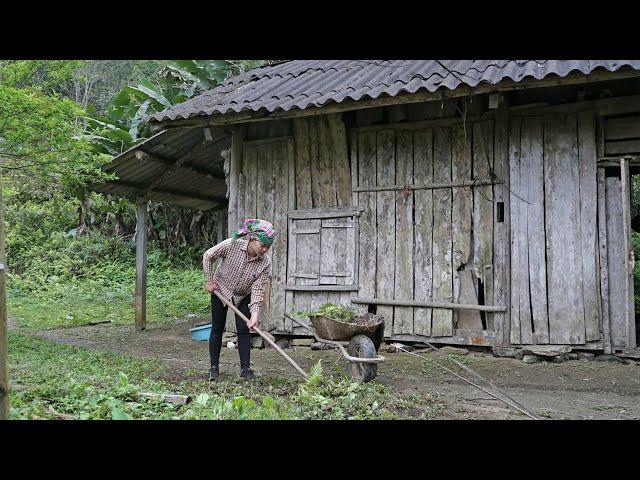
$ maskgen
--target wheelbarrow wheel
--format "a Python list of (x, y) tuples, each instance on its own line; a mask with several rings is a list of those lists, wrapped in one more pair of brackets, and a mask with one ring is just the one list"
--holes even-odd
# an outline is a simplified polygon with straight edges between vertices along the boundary
[[(371, 339), (364, 335), (356, 335), (349, 341), (348, 352), (351, 356), (361, 358), (375, 358), (377, 355), (375, 346)], [(349, 376), (360, 383), (367, 383), (374, 379), (377, 373), (377, 363), (371, 363), (349, 362), (348, 367)]]

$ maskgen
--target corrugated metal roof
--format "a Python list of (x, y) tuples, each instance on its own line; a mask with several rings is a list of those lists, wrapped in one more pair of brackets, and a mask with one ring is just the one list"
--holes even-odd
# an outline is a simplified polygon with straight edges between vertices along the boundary
[[(188, 157), (183, 166), (167, 174), (157, 186), (146, 195), (150, 200), (168, 202), (190, 208), (205, 210), (215, 207), (226, 201), (226, 183), (224, 179), (223, 160), (220, 155), (221, 151), (230, 147), (230, 135), (224, 138), (222, 132), (216, 131), (214, 135), (219, 141), (206, 142), (202, 128), (164, 130), (118, 156), (111, 162), (103, 166), (104, 170), (117, 175), (119, 180), (93, 185), (92, 190), (133, 199), (148, 185), (161, 176), (168, 166), (187, 155)], [(139, 159), (135, 156), (138, 150), (157, 158), (156, 161), (147, 157)]]
[(383, 95), (394, 96), (403, 93), (415, 93), (421, 90), (433, 92), (439, 89), (453, 90), (464, 84), (472, 88), (482, 84), (496, 84), (507, 79), (518, 82), (529, 77), (539, 80), (550, 75), (564, 77), (575, 70), (587, 75), (597, 69), (602, 69), (612, 72), (624, 67), (640, 70), (640, 61), (635, 60), (296, 60), (252, 70), (231, 78), (215, 88), (188, 101), (153, 115), (150, 121), (163, 122), (215, 114), (266, 111), (270, 113), (277, 110), (288, 111), (294, 108), (322, 107), (329, 102), (339, 103), (348, 100), (374, 99)]

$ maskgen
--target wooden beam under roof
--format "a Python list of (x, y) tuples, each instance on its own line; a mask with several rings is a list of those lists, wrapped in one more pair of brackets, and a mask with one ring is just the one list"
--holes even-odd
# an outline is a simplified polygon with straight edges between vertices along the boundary
[[(173, 196), (202, 201), (222, 204), (227, 202), (226, 197), (214, 196), (206, 196), (163, 187), (161, 188), (154, 187), (149, 191), (144, 193), (156, 192), (154, 193), (165, 193)], [(113, 185), (117, 185), (129, 188), (132, 188), (136, 190), (135, 196), (141, 196), (143, 191), (147, 188), (147, 184), (121, 180), (112, 180), (114, 181), (105, 182), (104, 186)]]
[(191, 172), (191, 173), (209, 178), (220, 179), (224, 180), (226, 176), (222, 173), (212, 172), (202, 167), (194, 165), (176, 165), (176, 160), (161, 156), (157, 154), (149, 152), (145, 150), (139, 150), (134, 153), (137, 159), (163, 164), (168, 167), (172, 167), (176, 170), (182, 170)]

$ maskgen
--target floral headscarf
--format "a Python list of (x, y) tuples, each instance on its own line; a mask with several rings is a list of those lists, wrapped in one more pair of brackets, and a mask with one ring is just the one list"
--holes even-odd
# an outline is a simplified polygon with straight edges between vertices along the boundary
[(244, 219), (242, 228), (233, 234), (233, 242), (238, 238), (250, 233), (254, 234), (260, 242), (266, 245), (272, 245), (276, 231), (273, 227), (273, 225), (265, 220), (257, 219)]

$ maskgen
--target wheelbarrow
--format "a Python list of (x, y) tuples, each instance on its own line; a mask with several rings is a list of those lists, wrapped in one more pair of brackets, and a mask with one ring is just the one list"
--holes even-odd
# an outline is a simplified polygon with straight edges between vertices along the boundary
[(376, 353), (383, 339), (384, 327), (384, 317), (368, 313), (364, 316), (356, 317), (352, 323), (340, 322), (325, 316), (310, 316), (313, 328), (285, 313), (285, 316), (311, 333), (318, 342), (337, 346), (348, 362), (348, 372), (351, 378), (361, 383), (367, 383), (374, 379), (377, 373), (377, 364), (386, 360)]

